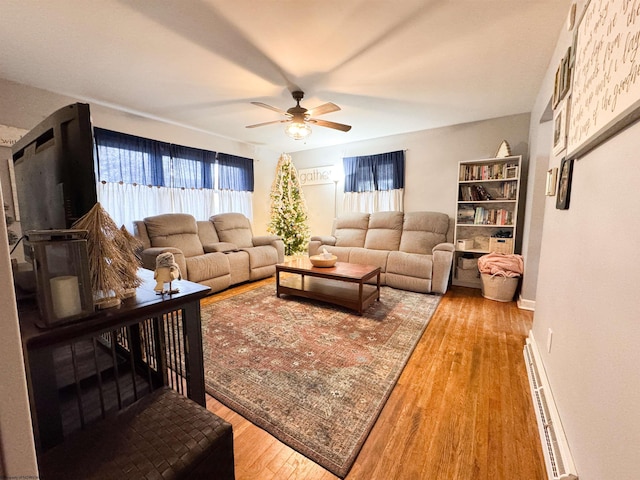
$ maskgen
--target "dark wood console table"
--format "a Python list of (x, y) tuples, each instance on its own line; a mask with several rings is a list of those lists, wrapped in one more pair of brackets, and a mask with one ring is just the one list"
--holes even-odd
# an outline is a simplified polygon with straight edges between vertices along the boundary
[(145, 282), (137, 290), (136, 296), (124, 301), (120, 307), (103, 310), (75, 323), (47, 329), (37, 327), (39, 315), (35, 300), (20, 302), (18, 306), (34, 432), (39, 452), (62, 441), (68, 433), (124, 407), (161, 386), (169, 386), (203, 406), (205, 402), (200, 300), (211, 292), (209, 287), (186, 281), (174, 281), (173, 286), (181, 289), (177, 294), (159, 296), (154, 291), (153, 271), (141, 269), (139, 275)]

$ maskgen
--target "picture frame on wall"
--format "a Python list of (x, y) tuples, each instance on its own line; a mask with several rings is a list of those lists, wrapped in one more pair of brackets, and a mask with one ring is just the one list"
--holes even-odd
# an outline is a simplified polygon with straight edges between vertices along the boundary
[(572, 47), (570, 46), (562, 59), (561, 59), (555, 74), (553, 95), (552, 98), (552, 105), (554, 109), (559, 106), (560, 102), (565, 98), (570, 89), (571, 83), (572, 57)]
[(567, 98), (560, 102), (557, 108), (554, 112), (553, 125), (553, 151), (554, 155), (559, 155), (566, 148), (567, 130), (567, 112), (569, 99)]
[(559, 177), (556, 201), (556, 208), (558, 209), (565, 210), (569, 208), (572, 178), (573, 163), (574, 159), (563, 158), (560, 166)]
[(546, 192), (546, 196), (555, 196), (556, 194), (557, 177), (558, 173), (558, 168), (552, 168), (547, 171)]

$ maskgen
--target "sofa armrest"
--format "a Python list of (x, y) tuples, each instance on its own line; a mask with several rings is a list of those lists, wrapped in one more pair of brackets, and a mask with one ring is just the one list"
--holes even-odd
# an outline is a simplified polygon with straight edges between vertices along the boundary
[(280, 236), (274, 235), (263, 235), (253, 237), (252, 241), (254, 246), (261, 246), (270, 245), (274, 247), (277, 251), (278, 263), (284, 263), (284, 253), (285, 249), (284, 242)]
[(255, 246), (260, 246), (271, 245), (273, 241), (274, 241), (282, 238), (276, 235), (262, 235), (260, 236), (254, 236), (252, 239), (254, 247)]
[(433, 248), (433, 260), (432, 283), (431, 292), (443, 294), (447, 291), (452, 265), (453, 257), (453, 253), (455, 249), (454, 245), (449, 243), (442, 243)]
[(175, 263), (180, 267), (181, 274), (184, 279), (188, 280), (186, 261), (183, 253), (180, 249), (173, 247), (152, 247), (143, 250), (141, 254), (142, 264), (143, 268), (154, 271), (156, 267), (156, 258), (159, 254), (167, 252), (172, 253), (174, 256)]
[(336, 242), (336, 237), (327, 235), (325, 236), (311, 236), (308, 246), (308, 252), (309, 256), (317, 255), (321, 246), (326, 245), (334, 246)]
[(151, 241), (148, 235), (146, 224), (142, 221), (133, 221), (134, 232), (133, 234), (142, 244), (143, 249), (151, 248)]
[(436, 254), (434, 253), (437, 251), (444, 251), (453, 252), (455, 251), (455, 247), (453, 243), (452, 243), (444, 242), (446, 243), (441, 243), (436, 245), (432, 250), (432, 253)]
[(309, 239), (312, 241), (319, 241), (322, 243), (321, 244), (334, 246), (336, 243), (336, 237), (329, 235), (321, 235), (319, 236), (313, 236)]

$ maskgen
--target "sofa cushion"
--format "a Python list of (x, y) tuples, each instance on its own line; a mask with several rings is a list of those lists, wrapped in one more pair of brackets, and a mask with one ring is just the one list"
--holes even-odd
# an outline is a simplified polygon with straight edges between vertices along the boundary
[(202, 255), (186, 258), (186, 263), (189, 281), (198, 282), (230, 274), (230, 269), (229, 262), (225, 254), (221, 253), (208, 253)]
[(387, 273), (398, 274), (404, 276), (427, 279), (431, 279), (432, 273), (433, 259), (432, 255), (417, 254), (395, 251), (389, 253), (387, 264)]
[(226, 242), (235, 244), (240, 248), (244, 248), (253, 247), (252, 234), (251, 225), (247, 217), (240, 213), (225, 213), (212, 216), (210, 219), (214, 226), (221, 242)]
[(214, 244), (220, 242), (218, 235), (214, 226), (212, 222), (208, 220), (203, 221), (197, 221), (198, 235), (202, 244), (205, 245), (209, 245)]
[(446, 242), (446, 237), (449, 226), (449, 217), (447, 214), (435, 212), (411, 212), (404, 214), (403, 230), (400, 243), (399, 250), (403, 252), (423, 254), (431, 254), (434, 247), (440, 243)]
[(183, 253), (185, 257), (190, 257), (203, 254), (204, 252), (202, 245), (197, 233), (197, 225), (194, 217), (187, 214), (163, 214), (156, 216), (148, 217), (144, 219), (147, 231), (152, 247), (172, 247), (180, 249)]
[(381, 272), (385, 272), (387, 265), (387, 259), (390, 252), (385, 250), (379, 250), (353, 247), (349, 255), (349, 263), (351, 263), (376, 266), (381, 268)]
[(368, 249), (379, 250), (398, 250), (400, 242), (403, 226), (403, 212), (391, 211), (386, 212), (375, 212), (370, 215), (368, 227), (364, 247)]
[(335, 246), (346, 247), (364, 247), (364, 244), (369, 222), (369, 213), (347, 213), (336, 219), (334, 235), (336, 238)]

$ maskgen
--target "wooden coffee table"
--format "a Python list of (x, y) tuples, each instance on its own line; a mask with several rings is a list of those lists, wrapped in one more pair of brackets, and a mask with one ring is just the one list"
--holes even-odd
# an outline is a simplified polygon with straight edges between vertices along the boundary
[[(276, 293), (278, 297), (283, 294), (318, 300), (355, 310), (360, 314), (375, 301), (380, 299), (380, 267), (339, 262), (332, 267), (314, 267), (307, 258), (293, 260), (276, 265)], [(367, 284), (366, 282), (377, 276), (376, 284)], [(280, 274), (286, 271), (286, 275)]]

